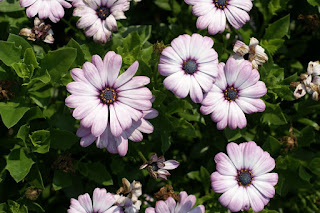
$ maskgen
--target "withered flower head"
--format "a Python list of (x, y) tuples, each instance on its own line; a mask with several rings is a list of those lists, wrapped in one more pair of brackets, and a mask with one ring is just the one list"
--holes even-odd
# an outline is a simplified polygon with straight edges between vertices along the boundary
[(171, 197), (178, 202), (180, 201), (180, 198), (178, 194), (174, 192), (173, 187), (170, 185), (166, 185), (162, 187), (161, 187), (159, 191), (158, 192), (154, 194), (154, 198), (157, 200), (166, 200), (170, 197)]
[(37, 17), (34, 20), (34, 26), (32, 29), (28, 28), (25, 28), (21, 29), (19, 34), (24, 36), (28, 36), (28, 38), (26, 39), (33, 41), (38, 40), (42, 40), (47, 43), (51, 44), (54, 42), (53, 33), (52, 29), (50, 24), (45, 24), (45, 22)]
[(166, 47), (164, 43), (162, 42), (164, 41), (159, 42), (157, 41), (153, 46), (153, 51), (158, 54), (161, 54), (165, 47)]
[(294, 133), (293, 131), (293, 127), (291, 125), (291, 128), (289, 130), (290, 136), (285, 136), (280, 139), (280, 143), (284, 145), (284, 152), (287, 153), (290, 151), (292, 151), (296, 146), (297, 148), (298, 144), (297, 138)]
[(52, 167), (56, 169), (64, 171), (66, 173), (74, 173), (75, 171), (73, 163), (73, 159), (71, 158), (70, 154), (66, 155), (62, 155), (58, 156), (58, 158), (53, 162)]
[(172, 170), (178, 167), (179, 166), (179, 162), (172, 160), (165, 161), (164, 155), (158, 158), (157, 155), (158, 154), (153, 154), (150, 158), (150, 160), (142, 165), (141, 167), (140, 165), (140, 169), (142, 169), (146, 168), (150, 175), (155, 179), (160, 178), (164, 180), (167, 180), (167, 176), (171, 175), (170, 174), (167, 170)]
[(6, 80), (1, 80), (0, 83), (0, 101), (4, 99), (9, 100), (10, 100), (11, 97), (14, 97), (14, 94), (12, 90), (12, 86), (15, 82), (14, 81)]
[(38, 189), (34, 187), (28, 187), (25, 193), (26, 198), (32, 201), (38, 200), (37, 199), (41, 193), (43, 191), (40, 189)]

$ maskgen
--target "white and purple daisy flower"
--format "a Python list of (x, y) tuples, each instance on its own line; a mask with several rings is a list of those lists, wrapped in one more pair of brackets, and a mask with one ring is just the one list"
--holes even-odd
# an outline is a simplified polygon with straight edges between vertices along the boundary
[(116, 200), (112, 194), (107, 192), (105, 189), (102, 189), (96, 188), (93, 193), (92, 201), (88, 193), (79, 196), (78, 199), (71, 198), (71, 204), (68, 210), (68, 213), (94, 213), (98, 212), (109, 213), (123, 213), (123, 212), (119, 206), (114, 205), (116, 201)]
[(162, 200), (156, 202), (156, 207), (154, 208), (150, 207), (146, 209), (145, 213), (196, 213), (203, 213), (205, 212), (205, 208), (202, 204), (194, 208), (192, 207), (194, 206), (196, 201), (196, 197), (193, 195), (188, 195), (186, 192), (182, 191), (184, 192), (180, 192), (180, 200), (177, 204), (176, 201), (171, 197), (169, 197), (166, 201), (162, 201)]
[(52, 22), (56, 23), (57, 22), (64, 16), (65, 12), (64, 13), (64, 8), (70, 8), (73, 6), (65, 0), (20, 0), (20, 6), (26, 8), (26, 13), (29, 18), (36, 16), (38, 14), (39, 18), (41, 19), (45, 19), (49, 18)]
[(250, 20), (248, 13), (252, 8), (253, 4), (252, 4), (251, 0), (185, 0), (186, 4), (193, 5), (192, 10), (193, 14), (198, 17), (196, 25), (198, 29), (204, 29), (208, 27), (208, 30), (211, 35), (215, 35), (215, 34), (224, 32), (226, 25), (226, 19), (234, 28), (238, 29), (242, 27), (246, 22)]
[(228, 207), (233, 212), (237, 212), (241, 210), (247, 210), (251, 207), (255, 213), (264, 209), (264, 207), (275, 194), (274, 186), (278, 183), (278, 173), (268, 173), (275, 168), (275, 162), (268, 152), (264, 151), (252, 141), (239, 144), (239, 145), (232, 142), (227, 145), (227, 150), (228, 156), (221, 152), (216, 155), (214, 159), (216, 163), (216, 167), (217, 171), (211, 174), (211, 185), (213, 190), (217, 193), (224, 193), (220, 196), (219, 200), (222, 205)]
[(111, 133), (110, 127), (108, 124), (105, 130), (101, 135), (97, 137), (92, 134), (89, 127), (87, 128), (81, 125), (80, 126), (77, 132), (77, 136), (81, 138), (80, 143), (81, 146), (86, 147), (90, 145), (96, 140), (96, 146), (101, 149), (106, 148), (110, 153), (114, 154), (118, 154), (121, 156), (125, 156), (128, 150), (128, 139), (134, 142), (139, 142), (143, 140), (143, 136), (142, 133), (151, 134), (154, 128), (153, 125), (146, 119), (152, 119), (158, 116), (158, 110), (152, 109), (143, 112), (143, 117), (136, 121), (132, 121), (132, 124), (130, 128), (123, 131), (123, 132), (120, 136), (116, 137)]
[(112, 34), (113, 31), (117, 31), (117, 24), (116, 20), (122, 19), (126, 19), (124, 12), (128, 10), (130, 6), (129, 0), (104, 0), (100, 1), (90, 0), (74, 0), (73, 5), (75, 8), (73, 14), (75, 16), (79, 16), (80, 18), (77, 23), (77, 27), (81, 29), (85, 29), (85, 34), (88, 38), (93, 36), (93, 40), (98, 43), (105, 43), (111, 40)]
[[(90, 129), (92, 136), (88, 136), (92, 139), (85, 139), (82, 145), (85, 146), (89, 145), (96, 139), (92, 137), (106, 136), (111, 138), (125, 135), (124, 130), (130, 131), (137, 125), (144, 122), (142, 119), (144, 110), (147, 114), (152, 106), (151, 100), (153, 97), (151, 92), (145, 85), (149, 84), (150, 80), (148, 77), (142, 76), (133, 77), (137, 70), (139, 65), (137, 61), (130, 66), (127, 70), (118, 77), (122, 63), (122, 57), (114, 52), (110, 51), (105, 55), (103, 62), (99, 55), (92, 56), (92, 63), (88, 62), (84, 63), (82, 69), (76, 68), (71, 71), (72, 77), (75, 81), (68, 84), (66, 88), (72, 94), (66, 98), (65, 102), (68, 107), (73, 108), (73, 117), (81, 121), (81, 126)], [(110, 129), (110, 136), (104, 133), (108, 126)], [(138, 132), (133, 131), (132, 135)], [(133, 124), (133, 121), (138, 122)], [(142, 128), (146, 126), (142, 125)]]
[(265, 83), (259, 80), (260, 76), (258, 71), (256, 69), (252, 69), (252, 64), (248, 61), (243, 61), (242, 63), (238, 64), (236, 60), (230, 57), (226, 63), (219, 63), (219, 73), (215, 83), (209, 92), (205, 94), (200, 110), (204, 115), (211, 114), (211, 119), (215, 122), (217, 122), (217, 128), (220, 130), (228, 126), (232, 129), (239, 127), (241, 129), (247, 126), (247, 121), (244, 113), (250, 114), (257, 112), (261, 112), (265, 110), (265, 103), (259, 98), (265, 95), (267, 91)]
[(166, 162), (164, 156), (158, 157), (156, 153), (151, 156), (149, 161), (143, 164), (140, 168), (141, 169), (147, 168), (148, 171), (151, 176), (155, 179), (160, 178), (164, 180), (167, 180), (167, 176), (171, 175), (170, 174), (167, 170), (171, 170), (175, 169), (179, 166), (179, 162), (178, 162), (174, 160), (167, 160)]
[(186, 34), (176, 38), (171, 42), (171, 46), (167, 47), (162, 51), (158, 68), (161, 75), (167, 76), (163, 82), (164, 86), (180, 98), (185, 98), (190, 92), (190, 96), (193, 102), (200, 103), (203, 98), (203, 92), (208, 92), (212, 86), (218, 73), (218, 56), (216, 52), (212, 47), (214, 43), (212, 39), (208, 37), (204, 37), (198, 34), (194, 34), (190, 36)]

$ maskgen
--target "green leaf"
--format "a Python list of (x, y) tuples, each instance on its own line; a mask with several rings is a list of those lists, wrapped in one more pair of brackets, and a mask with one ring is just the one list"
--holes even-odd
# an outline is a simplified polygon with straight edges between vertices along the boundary
[(72, 38), (68, 43), (66, 46), (67, 47), (75, 48), (77, 51), (77, 56), (74, 62), (74, 67), (81, 66), (86, 62), (84, 53), (83, 52), (81, 48), (81, 47), (78, 42), (77, 42)]
[(25, 205), (21, 205), (14, 201), (10, 200), (9, 199), (8, 204), (9, 208), (12, 213), (28, 213), (28, 210), (26, 206)]
[(25, 8), (22, 8), (20, 5), (19, 0), (3, 0), (3, 2), (1, 2), (0, 11), (1, 12), (12, 12), (25, 10)]
[(169, 3), (169, 0), (155, 0), (154, 3), (159, 7), (162, 9), (166, 10), (171, 11), (171, 7)]
[(266, 110), (264, 111), (262, 116), (261, 118), (261, 122), (270, 125), (283, 125), (287, 123), (286, 119), (279, 105), (280, 104), (273, 104), (265, 102), (266, 106)]
[(31, 158), (26, 152), (24, 148), (19, 148), (17, 149), (13, 149), (7, 157), (7, 164), (6, 168), (9, 172), (10, 174), (16, 182), (19, 182), (26, 177), (30, 170), (34, 162)]
[(303, 166), (300, 166), (299, 169), (299, 174), (300, 178), (304, 180), (309, 182), (311, 177), (313, 176), (311, 175), (307, 172)]
[(289, 33), (290, 19), (290, 14), (288, 14), (288, 15), (280, 19), (269, 25), (264, 36), (265, 41), (266, 40), (275, 39), (280, 39), (285, 36), (289, 36), (288, 31)]
[(29, 139), (30, 138), (32, 143), (34, 146), (32, 150), (34, 152), (40, 153), (43, 154), (48, 152), (50, 148), (50, 132), (47, 130), (40, 130), (33, 132), (32, 135), (29, 135)]
[(109, 173), (106, 169), (104, 165), (98, 162), (92, 163), (86, 163), (78, 162), (75, 164), (75, 168), (84, 176), (93, 181), (97, 183), (105, 186), (112, 185), (113, 183), (113, 181)]
[(17, 134), (17, 138), (19, 138), (23, 140), (23, 142), (25, 142), (29, 133), (30, 127), (29, 125), (25, 124), (26, 125), (22, 125), (19, 129), (18, 133)]
[(277, 139), (272, 136), (268, 136), (267, 140), (266, 141), (263, 145), (262, 148), (266, 151), (270, 153), (271, 155), (275, 155), (276, 154), (280, 151), (281, 146), (280, 142)]
[(56, 130), (54, 129), (50, 131), (51, 135), (51, 147), (58, 150), (66, 150), (70, 148), (75, 144), (79, 142), (79, 138), (74, 134), (68, 131), (62, 130)]
[(52, 81), (61, 84), (60, 79), (66, 75), (69, 71), (70, 66), (71, 66), (76, 58), (77, 54), (77, 50), (74, 48), (67, 47), (53, 51), (49, 51), (47, 55), (41, 61), (40, 65), (44, 73), (46, 69), (47, 70), (50, 76)]
[(308, 126), (304, 128), (300, 131), (300, 134), (297, 139), (298, 139), (298, 145), (302, 147), (306, 147), (310, 146), (310, 144), (315, 142), (315, 136), (316, 134), (314, 130), (314, 127), (310, 126)]
[(26, 52), (24, 51), (30, 47), (33, 52), (32, 47), (23, 37), (13, 34), (9, 34), (9, 36), (7, 40), (9, 42), (14, 42), (16, 47), (21, 47), (21, 52), (22, 54)]
[(18, 123), (18, 122), (30, 108), (28, 107), (20, 106), (19, 103), (8, 102), (6, 103), (2, 102), (1, 104), (0, 102), (0, 112), (2, 120), (5, 125), (8, 129), (12, 127)]
[(317, 6), (320, 7), (320, 0), (307, 0), (309, 4), (313, 6)]
[(0, 41), (0, 59), (5, 65), (10, 66), (15, 63), (19, 62), (20, 60), (21, 51), (21, 47), (17, 48), (14, 42), (12, 42)]
[(200, 174), (201, 182), (203, 185), (204, 189), (206, 193), (206, 195), (209, 191), (209, 187), (207, 186), (210, 186), (210, 174), (206, 168), (202, 166), (200, 168)]
[(33, 165), (29, 173), (26, 178), (27, 181), (30, 185), (43, 190), (44, 188), (43, 179), (42, 181), (42, 176), (39, 169), (37, 164), (36, 164), (34, 165)]
[(32, 67), (28, 67), (26, 64), (19, 62), (17, 63), (15, 63), (11, 65), (12, 67), (15, 71), (17, 75), (21, 78), (26, 79), (26, 78), (30, 79), (32, 77), (34, 68)]
[(284, 44), (284, 39), (272, 39), (270, 40), (262, 40), (261, 42), (261, 46), (268, 50), (268, 51), (271, 55), (275, 54), (280, 47)]
[(238, 139), (242, 137), (242, 135), (240, 131), (240, 129), (237, 129), (233, 130), (227, 127), (227, 128), (224, 129), (224, 133), (228, 141), (228, 142), (237, 140)]
[(309, 169), (315, 174), (319, 176), (320, 176), (320, 166), (319, 168), (320, 162), (320, 158), (318, 157), (319, 158), (315, 158), (310, 162), (309, 167)]
[(53, 179), (53, 189), (57, 191), (63, 188), (64, 188), (68, 187), (72, 185), (72, 177), (68, 174), (61, 171), (55, 171)]

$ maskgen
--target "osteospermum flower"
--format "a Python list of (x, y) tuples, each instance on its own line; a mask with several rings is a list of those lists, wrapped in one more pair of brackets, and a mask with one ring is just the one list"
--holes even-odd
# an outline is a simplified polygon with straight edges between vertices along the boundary
[(252, 8), (252, 4), (251, 0), (185, 0), (186, 4), (193, 5), (192, 10), (193, 14), (198, 17), (196, 25), (198, 29), (204, 29), (208, 27), (209, 33), (213, 35), (224, 32), (226, 25), (226, 19), (234, 28), (238, 29), (242, 27), (246, 22), (250, 20), (248, 13)]
[[(151, 104), (152, 95), (151, 91), (144, 86), (151, 81), (148, 77), (141, 76), (133, 77), (137, 70), (139, 65), (137, 61), (130, 66), (127, 70), (118, 77), (122, 62), (121, 56), (111, 51), (106, 54), (103, 61), (97, 54), (92, 57), (92, 63), (88, 62), (84, 63), (82, 69), (76, 68), (71, 71), (71, 75), (75, 81), (70, 83), (66, 87), (71, 94), (67, 97), (65, 102), (67, 106), (74, 108), (73, 115), (76, 119), (81, 120), (80, 124), (86, 128), (90, 128), (91, 132), (94, 137), (98, 137), (103, 134), (108, 126), (110, 127), (110, 132), (115, 138), (125, 134), (122, 132), (132, 127), (133, 121), (139, 121), (143, 115), (143, 111), (147, 111), (151, 109), (152, 103)], [(87, 141), (83, 145), (85, 146), (91, 142)], [(91, 143), (95, 140), (92, 138)]]
[(248, 61), (243, 61), (242, 63), (238, 64), (236, 60), (230, 57), (226, 63), (219, 63), (219, 73), (215, 83), (209, 92), (205, 94), (200, 111), (206, 115), (211, 113), (211, 119), (217, 123), (217, 128), (220, 130), (228, 126), (232, 129), (239, 127), (241, 129), (245, 127), (247, 123), (244, 113), (250, 114), (257, 112), (261, 112), (265, 110), (265, 103), (259, 98), (265, 95), (267, 91), (265, 84), (261, 81), (258, 81), (260, 77), (259, 73), (256, 69), (252, 69), (251, 63)]
[(222, 205), (228, 207), (231, 211), (236, 212), (243, 210), (248, 210), (251, 206), (255, 213), (261, 211), (264, 207), (275, 194), (274, 186), (278, 183), (278, 173), (268, 173), (275, 168), (275, 162), (268, 152), (263, 151), (254, 141), (248, 142), (239, 144), (231, 143), (227, 144), (227, 150), (228, 156), (221, 152), (216, 155), (214, 159), (216, 163), (216, 167), (217, 171), (211, 174), (211, 185), (213, 190), (217, 193), (223, 193), (219, 200)]
[(114, 154), (118, 154), (122, 156), (126, 155), (128, 148), (128, 139), (135, 142), (139, 142), (142, 141), (143, 137), (142, 133), (146, 133), (149, 134), (153, 132), (154, 126), (146, 119), (152, 119), (158, 116), (158, 111), (154, 109), (149, 109), (151, 110), (143, 111), (143, 117), (137, 121), (132, 121), (132, 124), (130, 128), (123, 131), (123, 132), (120, 136), (116, 137), (111, 133), (110, 127), (108, 124), (105, 130), (100, 136), (96, 137), (91, 133), (90, 128), (86, 128), (81, 125), (77, 132), (77, 137), (81, 137), (80, 144), (81, 146), (86, 147), (90, 145), (96, 140), (96, 146), (101, 149), (106, 148), (109, 152)]
[(205, 208), (202, 204), (194, 208), (192, 207), (195, 205), (196, 199), (194, 195), (188, 195), (186, 192), (182, 191), (184, 192), (180, 192), (180, 200), (177, 204), (176, 201), (171, 197), (170, 197), (165, 201), (161, 200), (156, 202), (156, 207), (154, 208), (150, 207), (146, 209), (145, 213), (196, 213), (203, 213), (205, 212)]
[(244, 43), (241, 41), (237, 40), (234, 46), (233, 51), (238, 55), (234, 56), (237, 60), (243, 61), (245, 56), (248, 55), (248, 60), (252, 63), (252, 67), (257, 70), (259, 65), (260, 67), (264, 63), (268, 61), (268, 57), (265, 52), (265, 49), (263, 48), (259, 45), (258, 46), (259, 42), (256, 38), (252, 37), (250, 40), (249, 46), (248, 46)]
[(102, 189), (96, 188), (93, 193), (92, 201), (88, 193), (79, 196), (78, 199), (71, 198), (71, 204), (68, 210), (68, 213), (94, 213), (98, 212), (109, 213), (122, 213), (121, 208), (113, 204), (117, 201), (116, 200), (112, 194), (107, 192), (105, 189)]
[(85, 30), (85, 34), (88, 38), (93, 36), (93, 40), (98, 43), (105, 43), (111, 40), (112, 34), (113, 31), (117, 31), (117, 24), (116, 20), (122, 19), (126, 19), (124, 12), (128, 10), (130, 5), (129, 0), (108, 0), (104, 1), (86, 0), (76, 0), (72, 3), (75, 8), (72, 15), (81, 17), (77, 23), (77, 27)]
[(169, 90), (170, 90), (176, 95), (181, 98), (185, 98), (190, 92), (190, 96), (193, 102), (200, 103), (203, 98), (203, 91), (205, 92), (209, 91), (218, 73), (217, 68), (218, 60), (216, 51), (212, 48), (213, 44), (213, 40), (208, 37), (204, 37), (198, 34), (194, 34), (191, 36), (184, 34), (174, 39), (171, 43), (171, 47), (167, 47), (162, 51), (158, 68), (161, 75), (168, 76), (163, 82), (164, 86)]
[(167, 180), (167, 176), (171, 175), (170, 174), (167, 170), (172, 170), (178, 167), (180, 163), (174, 160), (167, 160), (166, 162), (164, 156), (162, 156), (158, 158), (156, 153), (150, 157), (150, 161), (147, 162), (143, 164), (140, 168), (141, 169), (147, 168), (148, 171), (151, 176), (155, 179), (160, 178), (164, 180)]
[(49, 18), (51, 21), (55, 23), (59, 21), (64, 15), (64, 8), (71, 8), (72, 6), (71, 4), (64, 0), (20, 0), (20, 4), (22, 8), (23, 7), (27, 8), (26, 11), (27, 16), (31, 18), (32, 17), (36, 16), (38, 14), (39, 18), (41, 19), (45, 19)]

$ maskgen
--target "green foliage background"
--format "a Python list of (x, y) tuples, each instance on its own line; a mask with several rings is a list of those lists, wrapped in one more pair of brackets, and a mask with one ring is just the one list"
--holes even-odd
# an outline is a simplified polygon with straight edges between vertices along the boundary
[[(320, 23), (305, 16), (315, 14), (319, 16), (320, 0), (255, 0), (253, 8), (250, 13), (251, 21), (241, 29), (211, 36), (215, 42), (214, 48), (219, 53), (219, 61), (225, 62), (232, 52), (233, 45), (237, 38), (247, 43), (252, 36), (257, 38), (268, 54), (269, 62), (260, 67), (261, 80), (266, 83), (269, 92), (263, 97), (267, 107), (265, 112), (247, 115), (248, 126), (244, 129), (218, 131), (208, 116), (202, 116), (199, 111), (200, 105), (192, 103), (190, 99), (178, 99), (161, 84), (164, 78), (156, 71), (160, 53), (154, 50), (162, 45), (154, 45), (161, 41), (168, 46), (173, 38), (185, 33), (198, 33), (209, 36), (206, 30), (198, 31), (195, 26), (196, 18), (191, 12), (191, 8), (181, 0), (143, 0), (139, 4), (131, 3), (131, 8), (126, 14), (128, 18), (118, 22), (119, 32), (115, 33), (111, 42), (104, 45), (94, 44), (91, 38), (85, 38), (83, 31), (76, 28), (77, 17), (72, 17), (72, 9), (66, 9), (66, 16), (56, 24), (52, 24), (56, 44), (50, 45), (40, 42), (33, 43), (18, 35), (21, 28), (33, 26), (33, 20), (28, 18), (17, 0), (4, 0), (0, 5), (0, 80), (11, 80), (14, 97), (0, 102), (0, 212), (24, 213), (29, 212), (66, 212), (70, 199), (86, 192), (91, 193), (95, 187), (105, 187), (108, 191), (115, 192), (121, 184), (121, 178), (126, 177), (129, 181), (138, 180), (143, 184), (143, 193), (152, 195), (166, 184), (172, 184), (175, 191), (184, 191), (197, 196), (197, 204), (204, 204), (207, 212), (228, 212), (218, 201), (219, 194), (215, 194), (210, 187), (210, 174), (215, 171), (214, 157), (217, 152), (225, 152), (226, 144), (231, 141), (239, 142), (254, 140), (276, 160), (275, 172), (279, 173), (279, 181), (276, 187), (276, 194), (263, 212), (320, 212), (320, 126), (320, 102), (315, 102), (308, 95), (296, 101), (289, 83), (297, 80), (300, 73), (306, 72), (308, 62), (320, 60)], [(93, 54), (98, 54), (103, 57), (110, 49), (123, 56), (122, 72), (137, 59), (140, 65), (137, 75), (144, 75), (151, 78), (150, 88), (156, 98), (153, 105), (159, 112), (159, 116), (151, 121), (155, 127), (154, 133), (145, 137), (141, 143), (130, 142), (128, 154), (124, 157), (110, 154), (105, 150), (97, 149), (94, 144), (87, 148), (82, 148), (75, 133), (79, 123), (72, 116), (70, 110), (64, 103), (67, 93), (65, 85), (71, 81), (70, 70), (75, 67), (81, 67), (85, 61), (90, 61)], [(154, 152), (167, 158), (180, 161), (180, 166), (171, 172), (172, 176), (166, 181), (154, 180), (146, 172), (138, 169), (143, 162), (137, 152), (142, 152), (147, 159)], [(291, 126), (297, 139), (298, 146), (286, 153), (286, 144), (279, 143), (281, 138), (290, 135), (289, 130)], [(70, 156), (73, 160), (72, 171), (65, 172), (55, 164), (59, 156)], [(42, 192), (36, 201), (27, 200), (25, 193), (29, 187), (41, 188)], [(230, 39), (226, 39), (226, 33), (230, 33)], [(300, 14), (307, 18), (298, 19)]]

